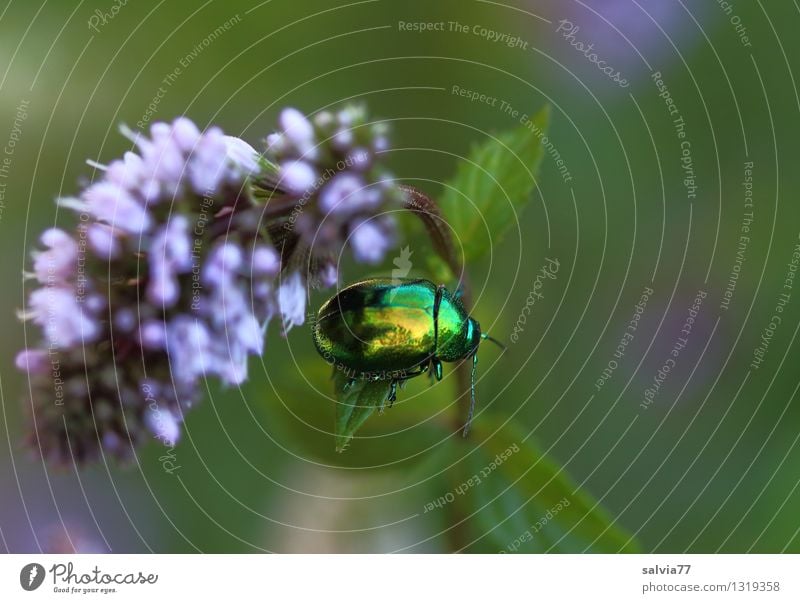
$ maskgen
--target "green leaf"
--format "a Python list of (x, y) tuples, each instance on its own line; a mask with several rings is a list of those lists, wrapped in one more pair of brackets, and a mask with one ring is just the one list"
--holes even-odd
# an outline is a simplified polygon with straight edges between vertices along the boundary
[(535, 129), (528, 124), (504, 133), (472, 148), (467, 159), (460, 162), (453, 178), (445, 189), (439, 205), (455, 236), (463, 247), (465, 262), (480, 257), (496, 244), (515, 222), (521, 210), (530, 199), (536, 184), (536, 178), (543, 153), (540, 136), (546, 133), (549, 121), (550, 107), (546, 106), (530, 119)]
[(472, 537), (480, 542), (477, 547), (482, 550), (531, 553), (538, 552), (638, 552), (638, 545), (627, 532), (614, 523), (609, 513), (587, 493), (579, 488), (556, 462), (542, 453), (523, 428), (513, 421), (488, 416), (484, 412), (473, 421), (472, 443), (464, 443), (464, 457), (455, 474), (454, 494), (464, 494), (469, 509)]
[(335, 371), (334, 382), (337, 399), (335, 418), (335, 436), (337, 452), (343, 452), (355, 433), (376, 409), (382, 409), (386, 402), (390, 386), (388, 381), (377, 381), (357, 380), (351, 384), (348, 376), (339, 371)]

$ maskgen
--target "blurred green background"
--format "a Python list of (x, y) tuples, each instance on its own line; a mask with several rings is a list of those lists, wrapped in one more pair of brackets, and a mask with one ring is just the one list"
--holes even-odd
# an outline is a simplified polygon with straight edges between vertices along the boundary
[[(146, 446), (132, 468), (99, 464), (80, 471), (53, 471), (23, 448), (26, 381), (12, 366), (26, 334), (14, 314), (24, 303), (22, 274), (39, 231), (70, 220), (56, 212), (55, 197), (74, 194), (91, 172), (84, 160), (108, 161), (129, 147), (116, 128), (141, 122), (156, 97), (155, 120), (186, 114), (201, 125), (217, 124), (255, 144), (273, 130), (279, 110), (288, 104), (309, 113), (348, 99), (364, 99), (374, 115), (392, 121), (394, 148), (386, 159), (398, 177), (436, 195), (473, 142), (520, 124), (501, 105), (529, 114), (551, 104), (550, 140), (572, 177), (567, 183), (552, 155), (544, 155), (537, 193), (507, 238), (493, 242), (491, 256), (469, 267), (475, 290), (474, 316), (510, 349), (482, 351), (477, 398), (480, 408), (511, 416), (649, 552), (800, 552), (797, 371), (800, 292), (793, 292), (759, 369), (748, 368), (781, 293), (800, 229), (798, 152), (800, 116), (797, 88), (800, 13), (793, 2), (737, 2), (729, 15), (717, 2), (603, 0), (591, 2), (514, 0), (508, 4), (454, 0), (287, 1), (129, 2), (98, 1), (69, 3), (8, 1), (0, 10), (0, 144), (19, 131), (9, 167), (0, 216), (3, 342), (1, 362), (0, 529), (6, 551), (71, 550), (129, 552), (274, 552), (495, 551), (499, 548), (472, 520), (457, 528), (449, 508), (423, 514), (425, 504), (448, 492), (446, 459), (436, 451), (453, 436), (442, 428), (442, 418), (453, 411), (454, 371), (433, 388), (412, 381), (392, 410), (370, 419), (344, 454), (334, 452), (330, 368), (315, 355), (307, 326), (284, 336), (272, 325), (263, 360), (251, 363), (251, 380), (240, 390), (209, 386), (208, 399), (188, 416), (173, 475), (163, 472), (158, 441)], [(678, 338), (698, 289), (707, 292), (685, 348), (647, 411), (639, 405)], [(744, 205), (744, 163), (753, 162), (753, 222), (730, 307), (720, 307), (737, 255)], [(560, 260), (558, 278), (548, 282), (516, 344), (508, 338), (546, 257)], [(688, 197), (681, 143), (652, 73), (658, 71), (684, 121), (697, 190)], [(597, 388), (646, 286), (653, 290), (633, 340), (608, 381)], [(628, 79), (627, 88), (610, 81), (571, 41), (593, 42), (594, 51)], [(425, 276), (430, 245), (418, 230), (409, 234), (415, 275)], [(445, 22), (445, 31), (403, 32), (398, 22)], [(494, 107), (452, 93), (454, 85), (499, 99)], [(480, 33), (483, 29), (520, 37), (515, 48)], [(368, 273), (352, 264), (343, 265), (344, 283)], [(565, 38), (562, 19), (579, 27), (572, 40)], [(465, 33), (448, 31), (451, 20), (469, 27)], [(326, 292), (313, 292), (312, 309), (327, 298)]]

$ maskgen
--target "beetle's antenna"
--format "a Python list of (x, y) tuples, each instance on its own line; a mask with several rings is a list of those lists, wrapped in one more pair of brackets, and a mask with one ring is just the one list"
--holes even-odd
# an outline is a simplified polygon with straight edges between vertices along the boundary
[(482, 339), (488, 340), (494, 343), (499, 346), (503, 351), (507, 350), (507, 347), (502, 343), (498, 340), (492, 337), (485, 333), (482, 333), (481, 336)]
[(477, 359), (477, 352), (473, 356), (473, 361), (471, 373), (471, 377), (470, 396), (471, 396), (469, 409), (467, 419), (462, 434), (465, 439), (468, 435), (474, 413), (475, 403), (476, 403), (475, 386), (475, 382)]

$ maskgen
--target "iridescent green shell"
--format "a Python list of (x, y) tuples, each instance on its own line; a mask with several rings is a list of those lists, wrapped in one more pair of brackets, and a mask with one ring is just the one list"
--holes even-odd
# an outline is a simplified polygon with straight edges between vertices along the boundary
[(432, 360), (455, 361), (468, 357), (475, 352), (480, 341), (480, 326), (467, 313), (459, 300), (442, 287), (439, 292), (440, 298), (437, 320), (433, 320), (438, 288), (429, 281), (421, 279), (370, 279), (353, 284), (342, 290), (320, 308), (313, 330), (314, 342), (320, 354), (330, 363), (355, 373), (386, 374), (402, 371), (409, 375)]

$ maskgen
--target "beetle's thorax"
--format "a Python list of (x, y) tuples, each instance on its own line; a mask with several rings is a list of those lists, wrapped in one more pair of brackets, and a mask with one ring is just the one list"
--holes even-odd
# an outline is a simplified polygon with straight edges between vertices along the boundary
[(475, 350), (480, 341), (480, 327), (477, 321), (471, 318), (458, 300), (452, 299), (448, 293), (442, 299), (439, 311), (437, 328), (438, 332), (438, 340), (436, 348), (436, 355), (441, 361), (453, 362), (470, 356)]

